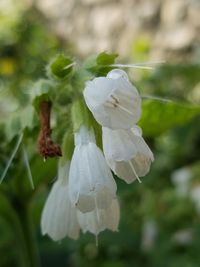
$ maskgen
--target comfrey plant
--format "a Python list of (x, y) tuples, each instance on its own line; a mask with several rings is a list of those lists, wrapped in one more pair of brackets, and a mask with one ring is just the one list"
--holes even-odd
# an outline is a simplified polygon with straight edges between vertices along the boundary
[[(24, 136), (30, 135), (37, 123), (35, 114), (39, 115), (40, 127), (37, 143), (38, 151), (45, 161), (50, 157), (60, 157), (58, 161), (58, 174), (44, 206), (41, 218), (41, 224), (42, 234), (47, 234), (55, 241), (68, 237), (75, 239), (79, 238), (80, 230), (84, 233), (88, 231), (96, 236), (102, 231), (106, 229), (117, 231), (119, 226), (120, 210), (115, 179), (117, 176), (128, 184), (136, 180), (141, 183), (140, 177), (144, 176), (149, 172), (151, 164), (154, 159), (153, 154), (143, 138), (141, 129), (137, 124), (141, 117), (141, 97), (136, 88), (130, 81), (126, 72), (120, 69), (121, 65), (114, 64), (116, 56), (102, 52), (99, 56), (88, 58), (81, 67), (68, 58), (62, 55), (57, 56), (47, 67), (47, 78), (37, 81), (30, 90), (30, 98), (32, 105), (28, 106), (24, 113), (20, 115), (21, 125), (21, 133), (12, 155), (1, 178), (3, 180), (13, 159), (19, 148)], [(23, 143), (24, 159), (33, 188), (33, 181), (26, 151)], [(63, 137), (62, 147), (53, 141), (52, 136), (58, 140)], [(139, 67), (136, 65), (125, 65), (125, 67)], [(51, 111), (53, 107), (54, 118), (51, 118)], [(51, 123), (57, 131), (52, 132)]]
[[(140, 177), (144, 176), (149, 172), (151, 163), (154, 158), (152, 153), (148, 146), (142, 138), (142, 131), (136, 124), (139, 120), (141, 116), (141, 98), (136, 88), (131, 84), (126, 73), (120, 69), (111, 69), (110, 65), (104, 66), (98, 63), (94, 72), (96, 75), (92, 75), (82, 82), (81, 86), (80, 93), (72, 103), (71, 110), (71, 120), (73, 127), (74, 145), (70, 144), (71, 140), (71, 136), (65, 135), (64, 145), (62, 149), (63, 153), (68, 155), (66, 159), (61, 158), (58, 165), (58, 177), (50, 193), (43, 210), (41, 223), (42, 233), (47, 234), (54, 240), (59, 240), (67, 236), (76, 240), (79, 235), (79, 228), (84, 233), (88, 231), (97, 236), (102, 231), (106, 229), (117, 231), (120, 217), (120, 211), (119, 204), (116, 193), (117, 189), (115, 180), (111, 171), (126, 182), (130, 183), (137, 179), (141, 183)], [(48, 148), (44, 144), (44, 134), (40, 133), (39, 142), (39, 151), (44, 157), (51, 156), (54, 149), (56, 157), (58, 150), (57, 145), (51, 143), (51, 152), (48, 152)], [(106, 58), (111, 56), (105, 54), (100, 55)], [(101, 139), (97, 143), (96, 138)], [(70, 155), (69, 148), (72, 148)], [(93, 68), (90, 72), (93, 74)], [(102, 141), (100, 134), (102, 132)], [(102, 131), (99, 126), (102, 126)]]

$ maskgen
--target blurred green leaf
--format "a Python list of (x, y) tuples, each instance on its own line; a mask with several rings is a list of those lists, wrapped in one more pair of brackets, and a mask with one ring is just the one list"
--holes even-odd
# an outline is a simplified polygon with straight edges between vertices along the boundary
[(50, 99), (50, 92), (51, 92), (53, 88), (52, 84), (53, 85), (49, 80), (41, 79), (40, 80), (36, 82), (31, 90), (31, 97), (33, 105), (36, 109), (37, 110), (39, 110), (40, 103), (43, 101), (49, 101)]
[(118, 55), (116, 54), (109, 54), (105, 52), (103, 52), (96, 56), (92, 56), (90, 57), (86, 60), (84, 65), (86, 69), (95, 74), (98, 76), (104, 76), (113, 68), (109, 66), (113, 64), (114, 64), (116, 59)]
[(143, 128), (144, 135), (149, 136), (157, 136), (170, 129), (176, 127), (180, 126), (186, 123), (192, 119), (197, 115), (200, 114), (200, 106), (188, 106), (179, 104), (175, 102), (169, 101), (163, 100), (165, 101), (157, 100), (144, 100), (142, 107), (142, 117), (138, 124)]
[(73, 61), (69, 58), (61, 54), (60, 54), (53, 60), (47, 68), (47, 73), (51, 76), (52, 76), (58, 79), (63, 79), (67, 77), (68, 75), (72, 70), (72, 65)]
[(10, 140), (14, 137), (14, 136), (23, 133), (21, 132), (28, 128), (32, 130), (35, 125), (34, 120), (34, 110), (32, 106), (30, 105), (23, 108), (24, 109), (19, 109), (13, 113), (11, 113), (9, 118), (7, 121), (5, 129), (6, 135), (9, 141)]
[(116, 54), (109, 54), (105, 52), (100, 53), (97, 57), (96, 62), (99, 65), (109, 65), (114, 64), (115, 60), (116, 59), (118, 55)]

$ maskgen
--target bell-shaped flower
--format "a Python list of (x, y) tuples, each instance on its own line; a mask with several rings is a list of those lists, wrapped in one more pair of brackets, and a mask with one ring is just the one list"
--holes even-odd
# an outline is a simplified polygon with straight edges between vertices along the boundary
[(100, 209), (104, 209), (108, 207), (114, 198), (116, 198), (116, 184), (111, 172), (106, 162), (102, 152), (95, 143), (95, 139), (94, 134), (91, 130), (89, 131), (86, 127), (82, 126), (79, 132), (75, 134), (75, 148), (71, 163), (69, 175), (69, 189), (70, 199), (73, 205), (77, 207), (83, 213), (95, 210), (96, 207)]
[(103, 146), (104, 154), (108, 164), (115, 174), (120, 178), (124, 180), (128, 183), (130, 183), (137, 179), (141, 182), (139, 178), (145, 176), (149, 171), (151, 163), (154, 159), (153, 155), (151, 151), (148, 146), (143, 139), (141, 130), (138, 126), (134, 126), (132, 129), (128, 130), (118, 129), (120, 130), (114, 130), (104, 127), (102, 128), (103, 134)]
[(128, 78), (125, 72), (121, 70), (113, 70), (108, 73), (107, 77), (98, 77), (91, 81), (87, 82), (86, 86), (83, 92), (86, 104), (99, 124), (103, 126), (108, 127), (114, 129), (130, 129), (140, 119), (141, 113), (141, 99), (137, 90), (128, 80)]
[(79, 224), (83, 232), (84, 233), (88, 231), (92, 233), (97, 236), (100, 232), (106, 230), (104, 229), (108, 229), (114, 231), (118, 231), (118, 227), (120, 218), (120, 209), (119, 204), (117, 199), (114, 199), (108, 208), (104, 209), (94, 208), (96, 209), (92, 211), (87, 213), (83, 213), (79, 211), (78, 212), (78, 218)]
[(77, 239), (79, 236), (79, 225), (77, 219), (77, 211), (71, 203), (69, 197), (68, 186), (67, 182), (69, 170), (69, 162), (68, 162), (62, 166), (59, 163), (58, 180), (54, 184), (48, 197), (46, 202), (42, 213), (41, 224), (42, 235), (48, 234), (54, 241), (60, 240), (67, 236), (73, 239)]

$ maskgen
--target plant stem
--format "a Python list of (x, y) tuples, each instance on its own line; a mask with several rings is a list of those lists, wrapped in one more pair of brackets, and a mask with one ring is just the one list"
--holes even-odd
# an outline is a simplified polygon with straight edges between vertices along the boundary
[(25, 251), (22, 251), (23, 257), (23, 261), (26, 262), (25, 265), (27, 267), (39, 267), (40, 265), (39, 255), (38, 251), (34, 234), (32, 222), (30, 216), (29, 209), (29, 205), (28, 207), (27, 203), (21, 204), (23, 203), (17, 203), (19, 204), (17, 210), (15, 207), (16, 214), (18, 218), (20, 229), (20, 233), (17, 234), (21, 235), (21, 238), (20, 238), (23, 243), (21, 247)]

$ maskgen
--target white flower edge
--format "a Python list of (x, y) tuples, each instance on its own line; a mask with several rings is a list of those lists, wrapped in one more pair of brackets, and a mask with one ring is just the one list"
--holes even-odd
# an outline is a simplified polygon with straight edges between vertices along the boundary
[(141, 135), (142, 133), (141, 129), (137, 126), (135, 126), (129, 130), (124, 130), (120, 129), (118, 130), (114, 130), (104, 127), (102, 128), (103, 148), (104, 154), (107, 162), (110, 167), (116, 175), (120, 178), (124, 180), (128, 183), (130, 183), (137, 179), (140, 181), (139, 177), (143, 177), (149, 172), (151, 163), (154, 159), (153, 154)]
[(100, 232), (106, 230), (104, 229), (108, 229), (112, 231), (118, 231), (118, 227), (120, 218), (120, 209), (119, 204), (117, 199), (113, 199), (109, 207), (106, 209), (99, 209), (97, 208), (93, 211), (87, 213), (83, 213), (79, 211), (78, 212), (78, 218), (79, 224), (83, 232), (83, 233), (90, 232), (95, 235), (97, 236)]
[[(77, 239), (79, 236), (79, 226), (78, 224), (76, 210), (71, 203), (69, 197), (68, 187), (67, 182), (60, 178), (64, 177), (60, 177), (54, 184), (49, 194), (42, 212), (41, 221), (41, 230), (43, 235), (47, 234), (55, 241), (59, 241), (67, 236), (73, 239)], [(60, 175), (64, 169), (66, 174), (66, 166), (60, 171)]]

